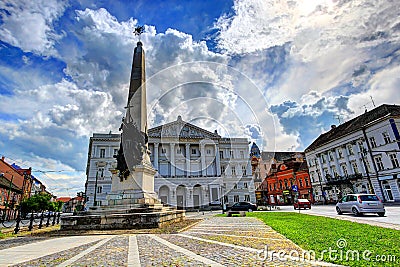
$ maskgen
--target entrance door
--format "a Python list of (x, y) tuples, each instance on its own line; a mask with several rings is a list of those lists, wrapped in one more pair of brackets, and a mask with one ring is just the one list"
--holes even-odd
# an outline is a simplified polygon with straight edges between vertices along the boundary
[(183, 209), (184, 205), (184, 199), (182, 195), (177, 195), (177, 208), (179, 209)]
[(394, 199), (390, 185), (386, 182), (384, 182), (384, 188), (386, 195), (387, 201), (394, 201)]
[(200, 196), (198, 195), (193, 195), (193, 201), (194, 209), (198, 209), (200, 205)]

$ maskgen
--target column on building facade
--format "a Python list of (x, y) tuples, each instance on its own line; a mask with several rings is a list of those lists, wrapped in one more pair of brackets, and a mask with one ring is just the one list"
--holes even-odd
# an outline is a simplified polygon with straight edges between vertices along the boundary
[(154, 143), (154, 164), (153, 164), (155, 169), (158, 170), (159, 166), (158, 164), (159, 162), (158, 156), (159, 157), (158, 153), (159, 151), (159, 143)]
[(186, 168), (186, 176), (189, 177), (190, 175), (191, 170), (190, 165), (190, 144), (186, 143), (188, 144), (185, 144), (185, 152)]
[(342, 148), (342, 152), (344, 152), (344, 156), (345, 160), (348, 173), (350, 172), (351, 168), (351, 166), (349, 156), (350, 156), (346, 145), (343, 145)]
[(170, 143), (170, 161), (171, 171), (171, 175), (173, 178), (176, 174), (175, 173), (176, 168), (175, 159), (175, 143)]
[(337, 153), (336, 149), (332, 149), (331, 153), (332, 151), (334, 158), (334, 160), (336, 168), (337, 171), (340, 176), (344, 176), (343, 171), (339, 163), (338, 156), (337, 158)]
[[(354, 145), (352, 144), (354, 147), (353, 147), (356, 152), (356, 158), (355, 156), (356, 162), (358, 167), (361, 171), (363, 175), (366, 175), (366, 171), (364, 167), (364, 165), (362, 161), (363, 160), (359, 158), (364, 156), (360, 154), (363, 152), (361, 152), (357, 143), (357, 141)], [(365, 157), (364, 159), (366, 160)], [(353, 168), (352, 169), (353, 171)]]
[(200, 144), (200, 148), (201, 162), (201, 172), (203, 177), (206, 176), (206, 167), (207, 169), (205, 158), (205, 146), (204, 144)]
[(216, 172), (217, 176), (221, 176), (221, 171), (220, 156), (219, 147), (216, 143), (215, 146), (215, 152), (216, 156), (215, 154)]

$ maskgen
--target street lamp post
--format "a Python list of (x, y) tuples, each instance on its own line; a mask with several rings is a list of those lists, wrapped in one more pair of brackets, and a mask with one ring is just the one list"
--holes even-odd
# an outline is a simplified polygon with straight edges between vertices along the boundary
[(94, 190), (94, 204), (92, 205), (97, 206), (97, 201), (96, 199), (97, 195), (97, 191), (98, 175), (98, 171), (96, 171), (95, 187)]

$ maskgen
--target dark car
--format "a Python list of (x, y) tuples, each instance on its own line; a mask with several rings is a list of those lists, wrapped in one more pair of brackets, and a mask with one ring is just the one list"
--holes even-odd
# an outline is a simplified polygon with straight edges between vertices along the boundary
[(294, 202), (294, 209), (302, 209), (300, 208), (307, 209), (311, 209), (311, 204), (309, 200), (305, 199), (298, 199), (298, 200)]
[(237, 202), (231, 206), (229, 210), (232, 211), (246, 211), (250, 212), (258, 210), (257, 209), (257, 205), (249, 202)]

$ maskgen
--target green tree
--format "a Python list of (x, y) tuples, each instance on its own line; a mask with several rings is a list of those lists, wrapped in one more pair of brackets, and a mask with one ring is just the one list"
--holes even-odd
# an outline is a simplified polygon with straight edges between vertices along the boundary
[(23, 200), (20, 204), (22, 212), (26, 213), (33, 212), (41, 212), (47, 210), (52, 210), (54, 206), (53, 205), (51, 201), (50, 202), (51, 197), (49, 194), (41, 193), (33, 195), (29, 198)]

